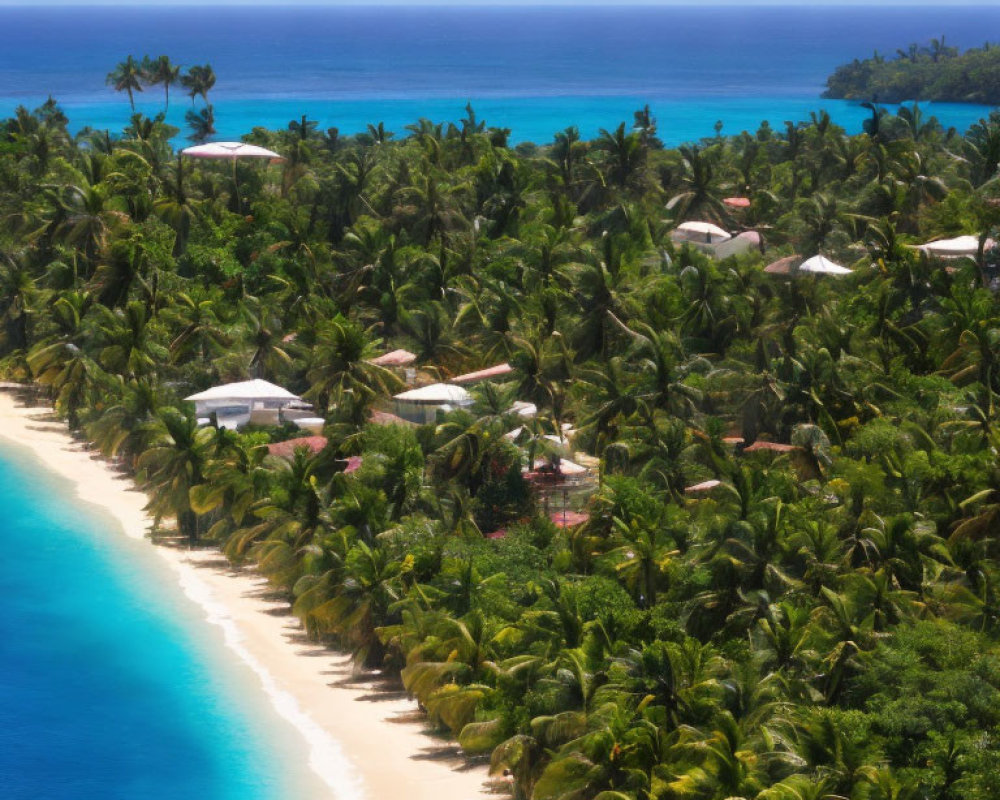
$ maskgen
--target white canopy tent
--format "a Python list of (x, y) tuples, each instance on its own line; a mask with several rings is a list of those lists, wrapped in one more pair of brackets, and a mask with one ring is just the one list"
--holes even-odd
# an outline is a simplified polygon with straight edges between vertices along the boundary
[[(971, 234), (948, 239), (937, 240), (916, 246), (916, 249), (930, 256), (946, 259), (969, 257), (974, 258), (979, 255), (979, 237)], [(985, 242), (985, 249), (990, 249), (993, 245), (992, 239)]]
[(851, 270), (833, 262), (821, 255), (815, 255), (800, 264), (798, 268), (799, 272), (818, 274), (835, 275), (845, 275), (852, 274)]

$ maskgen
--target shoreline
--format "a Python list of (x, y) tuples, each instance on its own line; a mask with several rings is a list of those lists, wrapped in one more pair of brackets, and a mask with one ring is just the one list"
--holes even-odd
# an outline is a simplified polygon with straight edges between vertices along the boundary
[[(205, 621), (221, 630), (226, 647), (251, 668), (270, 705), (301, 734), (308, 751), (308, 764), (336, 800), (375, 800), (403, 794), (411, 800), (471, 800), (491, 794), (486, 767), (465, 761), (456, 744), (425, 732), (426, 721), (416, 704), (402, 693), (379, 688), (380, 675), (353, 673), (350, 657), (308, 640), (286, 602), (274, 599), (266, 580), (250, 571), (234, 569), (216, 549), (190, 550), (150, 544), (174, 574), (184, 594), (201, 609)], [(53, 417), (51, 408), (28, 401), (27, 405), (8, 389), (0, 392), (0, 438), (30, 450), (42, 467), (72, 483), (79, 498), (114, 516), (126, 537), (144, 540), (151, 522), (144, 510), (146, 496), (104, 460), (72, 438), (65, 424)]]

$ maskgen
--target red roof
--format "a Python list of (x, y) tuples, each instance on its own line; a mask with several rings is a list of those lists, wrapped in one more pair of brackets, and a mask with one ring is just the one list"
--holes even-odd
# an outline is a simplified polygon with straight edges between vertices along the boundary
[(409, 426), (413, 426), (416, 424), (391, 413), (377, 410), (372, 410), (369, 415), (369, 422), (373, 424), (382, 425), (392, 425), (390, 424)]
[(738, 208), (748, 208), (751, 204), (750, 199), (745, 197), (726, 197), (722, 202), (729, 207)]
[(549, 514), (551, 520), (555, 523), (557, 527), (563, 528), (574, 527), (589, 521), (589, 514), (581, 512), (567, 511), (556, 511)]
[(744, 443), (745, 439), (741, 436), (730, 436), (728, 437), (723, 437), (722, 439), (723, 443), (732, 445), (736, 445)]
[(364, 459), (360, 456), (350, 456), (346, 458), (347, 464), (344, 470), (344, 474), (350, 474), (357, 471), (361, 466)]
[(328, 440), (322, 436), (307, 436), (288, 440), (267, 445), (268, 451), (270, 455), (286, 458), (292, 458), (296, 450), (304, 447), (314, 454), (319, 452), (325, 448)]
[(789, 275), (796, 266), (802, 262), (802, 257), (796, 254), (785, 257), (771, 263), (764, 268), (764, 272), (770, 274), (785, 275)]
[(451, 383), (458, 384), (471, 383), (508, 374), (513, 371), (513, 367), (508, 363), (503, 363), (498, 365), (477, 371), (461, 375), (451, 379)]
[(406, 366), (416, 361), (417, 355), (403, 349), (397, 349), (375, 358), (369, 359), (369, 363), (374, 365), (386, 367), (401, 366)]
[(498, 529), (498, 530), (485, 534), (485, 538), (490, 539), (500, 539), (505, 537), (506, 533), (506, 529)]
[(769, 451), (779, 453), (786, 453), (802, 449), (797, 446), (789, 444), (784, 444), (760, 440), (758, 440), (743, 450), (744, 453), (763, 451)]

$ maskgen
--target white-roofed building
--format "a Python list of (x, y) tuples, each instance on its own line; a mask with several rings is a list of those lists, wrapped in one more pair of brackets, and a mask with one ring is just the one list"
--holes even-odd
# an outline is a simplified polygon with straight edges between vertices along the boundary
[(706, 253), (715, 259), (719, 260), (746, 252), (760, 247), (760, 235), (753, 231), (746, 231), (734, 236), (714, 223), (699, 221), (689, 221), (681, 223), (670, 235), (672, 241), (681, 245), (687, 244)]
[[(256, 379), (217, 386), (185, 398), (185, 400), (195, 404), (196, 415), (203, 424), (208, 424), (210, 415), (215, 413), (219, 427), (236, 428), (253, 421), (260, 424), (279, 424), (281, 410), (292, 403), (300, 403), (302, 399), (282, 387), (260, 379)], [(259, 419), (252, 419), (256, 414)]]
[(394, 396), (392, 413), (405, 420), (419, 424), (427, 424), (435, 421), (438, 412), (447, 412), (458, 408), (470, 406), (473, 401), (472, 395), (463, 387), (451, 384), (437, 383), (403, 392)]

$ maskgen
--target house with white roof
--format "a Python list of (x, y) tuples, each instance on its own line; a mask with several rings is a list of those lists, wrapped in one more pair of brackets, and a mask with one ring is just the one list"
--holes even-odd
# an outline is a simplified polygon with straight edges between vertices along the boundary
[(456, 408), (471, 406), (473, 402), (472, 395), (463, 387), (452, 384), (437, 383), (406, 391), (394, 396), (392, 413), (405, 420), (419, 424), (425, 424), (434, 422), (439, 411), (445, 413)]
[[(215, 414), (217, 426), (233, 429), (250, 423), (264, 425), (278, 425), (286, 418), (301, 424), (314, 419), (314, 414), (302, 401), (300, 397), (279, 386), (261, 379), (225, 384), (185, 397), (186, 401), (194, 403), (199, 422), (204, 425), (210, 424), (211, 416)], [(322, 425), (323, 419), (315, 418)]]
[(760, 247), (760, 235), (753, 231), (746, 231), (734, 236), (714, 223), (699, 221), (689, 221), (682, 223), (670, 233), (670, 238), (675, 244), (691, 246), (706, 253), (714, 259), (721, 260), (730, 256), (741, 254)]

